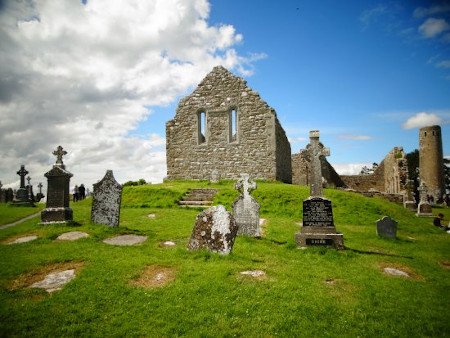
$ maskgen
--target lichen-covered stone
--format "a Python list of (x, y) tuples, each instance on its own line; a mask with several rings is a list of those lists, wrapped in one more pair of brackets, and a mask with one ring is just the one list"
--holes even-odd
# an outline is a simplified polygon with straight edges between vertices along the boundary
[(237, 234), (238, 228), (232, 215), (221, 204), (210, 208), (197, 215), (196, 220), (188, 246), (188, 250), (196, 250), (204, 248), (208, 249), (210, 251), (223, 254), (227, 254), (231, 252)]
[(250, 180), (249, 174), (242, 174), (240, 180), (236, 183), (235, 188), (240, 191), (240, 196), (233, 202), (233, 215), (238, 227), (238, 235), (242, 234), (255, 237), (261, 236), (261, 232), (259, 214), (260, 204), (249, 194), (252, 190), (256, 189), (257, 185), (253, 180)]
[(119, 226), (122, 187), (114, 178), (112, 170), (107, 170), (107, 171), (103, 179), (94, 185), (91, 215), (91, 221), (96, 223), (114, 227)]
[[(177, 108), (175, 117), (166, 123), (167, 179), (201, 179), (210, 180), (213, 172), (217, 170), (220, 179), (239, 179), (240, 173), (245, 172), (256, 178), (272, 180), (279, 180), (290, 183), (292, 174), (291, 165), (291, 151), (290, 144), (285, 133), (278, 120), (275, 110), (267, 105), (254, 90), (248, 87), (242, 78), (235, 76), (223, 67), (219, 66), (213, 69), (203, 80), (192, 94), (182, 99)], [(205, 126), (202, 131), (202, 120)]]

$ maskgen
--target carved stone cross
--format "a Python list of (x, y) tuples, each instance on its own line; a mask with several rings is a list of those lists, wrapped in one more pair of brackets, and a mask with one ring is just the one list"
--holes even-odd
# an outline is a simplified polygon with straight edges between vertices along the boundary
[(19, 171), (17, 173), (20, 177), (20, 188), (25, 188), (25, 177), (28, 173), (29, 172), (25, 169), (24, 165), (21, 165), (21, 167)]
[(244, 200), (249, 198), (250, 196), (250, 192), (256, 189), (256, 182), (250, 180), (250, 176), (247, 174), (241, 174), (241, 178), (239, 180), (235, 185), (235, 189), (237, 189), (241, 194), (244, 198)]
[(27, 178), (28, 185), (30, 185), (31, 178), (29, 175)]
[(428, 188), (425, 183), (423, 180), (418, 188), (419, 193), (420, 197), (420, 202), (423, 203), (427, 203)]
[(62, 146), (58, 146), (56, 150), (54, 151), (53, 152), (53, 156), (54, 154), (57, 158), (56, 163), (55, 165), (59, 166), (63, 168), (64, 168), (64, 165), (62, 159), (63, 155), (65, 155), (68, 153), (64, 150), (63, 150)]
[(3, 186), (0, 180), (0, 191), (2, 187)]
[(329, 156), (330, 152), (329, 148), (324, 148), (320, 146), (319, 137), (320, 135), (318, 130), (314, 130), (309, 132), (310, 140), (311, 170), (311, 174), (310, 197), (322, 197), (323, 193), (322, 182), (322, 174), (320, 156)]
[(43, 194), (42, 193), (42, 188), (43, 186), (41, 182), (38, 182), (40, 183), (36, 186), (39, 188), (39, 193)]

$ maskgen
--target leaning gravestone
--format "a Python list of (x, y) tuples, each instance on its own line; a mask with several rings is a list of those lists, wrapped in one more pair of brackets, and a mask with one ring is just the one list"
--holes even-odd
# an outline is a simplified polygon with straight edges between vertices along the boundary
[(384, 216), (383, 218), (376, 221), (377, 228), (377, 235), (384, 238), (390, 238), (394, 239), (396, 238), (397, 228), (397, 222), (388, 216)]
[(250, 194), (251, 191), (256, 189), (256, 183), (250, 180), (249, 174), (241, 174), (241, 179), (236, 183), (235, 188), (240, 192), (240, 196), (235, 200), (232, 206), (233, 210), (233, 214), (236, 224), (238, 227), (238, 235), (242, 234), (257, 237), (261, 236), (261, 232), (259, 214), (260, 205), (256, 201)]
[(431, 217), (432, 215), (432, 208), (430, 204), (428, 203), (427, 198), (428, 192), (428, 188), (425, 183), (425, 182), (422, 181), (418, 189), (419, 191), (420, 197), (420, 201), (417, 209), (417, 213), (416, 215), (420, 217)]
[(69, 205), (70, 198), (69, 194), (70, 190), (70, 179), (73, 175), (69, 172), (65, 170), (65, 166), (62, 160), (62, 156), (68, 153), (59, 145), (58, 148), (52, 153), (58, 158), (52, 169), (43, 175), (48, 178), (47, 191), (47, 197), (46, 208), (41, 213), (42, 224), (65, 223), (72, 221), (73, 217), (73, 212)]
[(103, 179), (94, 185), (91, 215), (91, 221), (94, 223), (103, 224), (109, 226), (115, 227), (119, 226), (122, 187), (114, 178), (112, 170), (107, 170), (107, 171)]
[(340, 249), (344, 249), (343, 239), (343, 235), (336, 232), (333, 220), (332, 206), (330, 201), (322, 197), (323, 191), (322, 187), (321, 156), (329, 156), (329, 149), (323, 147), (319, 141), (319, 131), (310, 131), (310, 144), (311, 174), (310, 197), (303, 201), (303, 225), (301, 233), (295, 233), (295, 241), (299, 247), (316, 246), (331, 246)]
[(208, 249), (210, 251), (223, 254), (227, 254), (231, 252), (237, 234), (238, 228), (232, 215), (221, 204), (210, 208), (197, 215), (196, 220), (188, 246), (188, 250), (198, 250), (204, 248)]

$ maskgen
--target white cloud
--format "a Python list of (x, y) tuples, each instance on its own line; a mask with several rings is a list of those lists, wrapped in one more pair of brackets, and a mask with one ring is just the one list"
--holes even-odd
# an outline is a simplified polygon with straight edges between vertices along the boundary
[(442, 61), (436, 64), (436, 67), (441, 68), (446, 68), (444, 69), (450, 68), (450, 60), (445, 60), (443, 61)]
[(51, 1), (39, 0), (34, 2), (26, 1), (5, 1), (0, 16), (0, 63), (7, 66), (0, 67), (0, 174), (3, 184), (17, 184), (18, 177), (15, 173), (23, 163), (27, 166), (34, 182), (45, 181), (43, 174), (50, 169), (55, 158), (50, 154), (60, 144), (69, 152), (64, 161), (73, 174), (72, 185), (83, 183), (89, 185), (102, 178), (107, 169), (112, 169), (117, 180), (121, 182), (143, 178), (149, 181), (161, 181), (166, 173), (164, 135), (153, 135), (143, 138), (130, 136), (130, 132), (144, 119), (151, 118), (148, 107), (167, 104), (196, 84), (216, 65), (220, 64), (248, 75), (253, 71), (252, 63), (266, 55), (256, 54), (245, 57), (238, 54), (232, 46), (243, 42), (243, 37), (230, 25), (210, 26), (208, 21), (210, 6), (207, 0), (161, 0), (149, 1), (89, 0), (84, 6), (80, 1), (66, 0)]
[(372, 138), (371, 136), (363, 135), (344, 134), (343, 134), (341, 135), (339, 135), (338, 138), (342, 140), (356, 140), (360, 141), (371, 140)]
[(406, 121), (402, 126), (403, 129), (408, 129), (419, 128), (434, 125), (438, 125), (442, 123), (444, 121), (439, 116), (433, 113), (420, 112), (409, 118)]
[(372, 167), (372, 163), (333, 163), (332, 165), (333, 167), (339, 175), (356, 175), (360, 173), (362, 168), (366, 166), (370, 168)]
[(445, 19), (428, 18), (418, 29), (421, 34), (425, 37), (428, 38), (433, 38), (437, 36), (443, 32), (446, 31), (450, 29), (450, 25), (447, 23)]
[(371, 23), (376, 22), (378, 21), (381, 16), (385, 15), (387, 11), (387, 7), (385, 5), (379, 4), (379, 5), (373, 8), (365, 10), (362, 12), (359, 18), (360, 22), (364, 25), (364, 28), (367, 28)]
[(450, 5), (434, 5), (432, 6), (427, 8), (423, 7), (419, 7), (414, 10), (413, 15), (413, 16), (417, 18), (421, 18), (437, 14), (445, 13), (450, 11)]

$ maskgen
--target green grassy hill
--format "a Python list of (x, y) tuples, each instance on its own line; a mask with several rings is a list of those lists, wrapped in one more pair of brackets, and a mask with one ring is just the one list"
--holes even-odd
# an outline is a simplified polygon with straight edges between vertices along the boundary
[[(189, 188), (210, 187), (219, 189), (214, 202), (225, 205), (229, 211), (237, 194), (230, 180), (217, 184), (184, 181), (124, 188), (120, 227), (113, 228), (89, 223), (91, 199), (71, 204), (78, 227), (37, 225), (38, 218), (0, 231), (0, 240), (3, 244), (17, 237), (32, 234), (40, 236), (36, 241), (14, 245), (0, 245), (0, 331), (3, 336), (212, 336), (300, 336), (304, 337), (317, 336), (446, 336), (450, 331), (448, 308), (450, 301), (450, 235), (432, 226), (432, 218), (418, 218), (402, 207), (384, 200), (336, 190), (326, 190), (324, 195), (332, 201), (337, 230), (343, 233), (346, 250), (340, 251), (319, 247), (299, 250), (293, 240), (302, 218), (302, 202), (309, 194), (308, 188), (276, 183), (259, 182), (253, 194), (261, 205), (261, 217), (267, 219), (262, 239), (237, 237), (232, 254), (224, 256), (203, 251), (189, 252), (186, 248), (198, 210), (181, 208), (176, 203)], [(74, 264), (79, 267), (76, 278), (59, 291), (49, 295), (45, 291), (25, 287), (24, 281), (41, 271), (59, 264)], [(375, 221), (387, 214), (398, 221), (398, 240), (379, 239), (375, 232)], [(138, 234), (148, 236), (148, 240), (139, 246), (121, 247), (104, 244), (102, 240), (117, 234)], [(140, 282), (144, 271), (171, 270), (173, 280), (162, 286)], [(68, 231), (85, 231), (90, 237), (72, 242), (55, 241), (57, 236)], [(384, 274), (383, 267), (394, 267), (408, 272), (411, 277), (397, 277)], [(263, 270), (267, 276), (260, 278), (240, 275), (244, 270)], [(169, 240), (177, 244), (173, 247), (165, 247), (160, 244)], [(445, 212), (448, 223), (450, 209), (438, 209)]]

